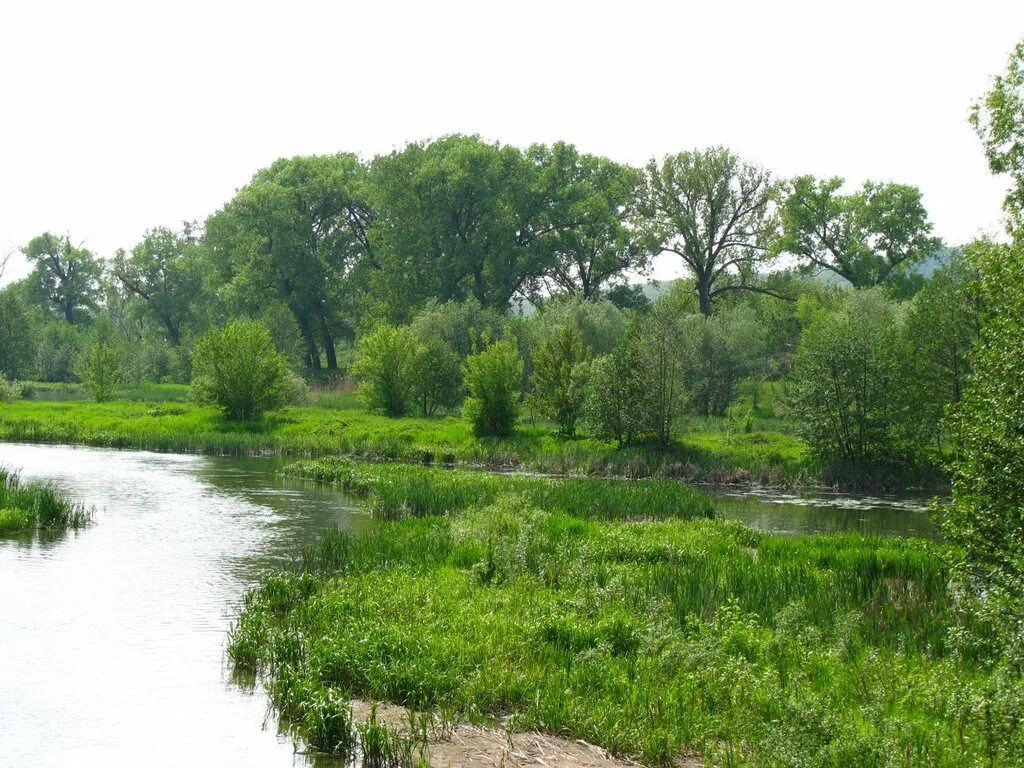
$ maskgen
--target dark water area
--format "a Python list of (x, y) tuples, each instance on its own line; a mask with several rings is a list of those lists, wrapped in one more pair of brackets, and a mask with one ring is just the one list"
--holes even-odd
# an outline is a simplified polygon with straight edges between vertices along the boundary
[[(365, 529), (373, 523), (347, 496), (331, 489), (280, 475), (281, 460), (219, 457), (0, 443), (0, 465), (20, 470), (26, 480), (50, 482), (77, 501), (95, 508), (96, 525), (76, 532), (0, 538), (0, 768), (40, 768), (146, 766), (284, 767), (312, 765), (277, 729), (264, 695), (233, 684), (223, 650), (243, 592), (268, 572), (282, 566), (325, 528)], [(765, 490), (708, 488), (719, 500), (718, 515), (782, 534), (847, 530), (902, 536), (935, 536), (920, 499), (875, 499), (844, 496), (781, 494)]]

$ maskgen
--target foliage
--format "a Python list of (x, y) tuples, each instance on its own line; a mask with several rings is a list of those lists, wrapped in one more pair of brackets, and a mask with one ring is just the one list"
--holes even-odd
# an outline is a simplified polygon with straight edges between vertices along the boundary
[(245, 311), (254, 312), (271, 296), (283, 302), (292, 313), (306, 345), (306, 360), (313, 370), (322, 368), (321, 351), (329, 369), (337, 369), (336, 337), (352, 331), (358, 288), (364, 284), (373, 254), (367, 231), (375, 215), (367, 200), (366, 169), (353, 154), (283, 158), (262, 170), (226, 206), (206, 221), (206, 243), (227, 297)]
[(505, 717), (511, 730), (539, 729), (578, 738), (651, 764), (672, 764), (696, 750), (710, 763), (726, 765), (889, 766), (895, 754), (908, 765), (1014, 765), (1020, 747), (1021, 680), (951, 653), (946, 639), (959, 620), (941, 549), (922, 541), (895, 541), (854, 536), (776, 537), (717, 521), (601, 522), (601, 502), (593, 503), (597, 518), (588, 520), (536, 507), (511, 489), (520, 478), (493, 478), (509, 485), (497, 498), (439, 516), (385, 523), (365, 533), (331, 532), (306, 553), (298, 570), (273, 575), (248, 595), (228, 646), (236, 669), (262, 673), (275, 706), (287, 709), (322, 700), (372, 699), (471, 719)]
[(638, 339), (643, 361), (643, 371), (648, 386), (645, 395), (646, 405), (640, 410), (648, 419), (646, 432), (654, 435), (660, 447), (667, 448), (683, 414), (687, 399), (682, 376), (684, 361), (680, 340), (682, 331), (680, 321), (669, 305), (658, 302), (643, 320)]
[(974, 246), (969, 246), (966, 253), (953, 255), (949, 263), (937, 270), (909, 305), (906, 320), (906, 332), (914, 374), (908, 380), (908, 396), (913, 402), (921, 442), (934, 441), (940, 454), (944, 437), (943, 418), (948, 406), (960, 401), (971, 371), (970, 354), (978, 333), (979, 302), (974, 285), (977, 276), (971, 264)]
[(196, 344), (193, 366), (192, 393), (197, 400), (216, 404), (230, 420), (253, 420), (283, 404), (288, 390), (288, 370), (284, 358), (276, 351), (267, 328), (256, 321), (234, 320), (224, 327), (211, 329)]
[(436, 339), (431, 339), (417, 344), (412, 364), (410, 397), (422, 417), (434, 416), (442, 409), (454, 408), (461, 400), (463, 387), (462, 380), (462, 360), (456, 351), (444, 342)]
[(1019, 670), (1024, 669), (1024, 624), (1021, 619), (1024, 614), (1024, 449), (1020, 437), (1024, 429), (1024, 356), (1020, 353), (1024, 344), (1024, 248), (979, 241), (970, 248), (971, 263), (979, 272), (978, 290), (984, 309), (973, 359), (974, 370), (960, 404), (955, 408), (952, 428), (959, 450), (953, 465), (953, 502), (945, 511), (944, 529), (947, 536), (959, 545), (963, 554), (960, 570), (965, 588), (977, 595), (977, 608), (992, 619), (987, 631), (996, 636)]
[(520, 409), (521, 385), (523, 370), (523, 361), (517, 349), (508, 341), (497, 341), (467, 359), (464, 368), (464, 379), (469, 395), (464, 404), (463, 410), (477, 436), (506, 436), (513, 434)]
[(805, 271), (828, 270), (844, 278), (857, 288), (887, 285), (897, 287), (910, 276), (909, 270), (939, 248), (942, 242), (931, 236), (932, 227), (922, 203), (920, 190), (909, 185), (866, 182), (861, 190), (847, 195), (838, 193), (845, 181), (840, 177), (818, 180), (811, 176), (801, 176), (793, 181), (781, 211), (782, 234), (774, 246), (775, 251), (797, 255)]
[(360, 396), (368, 409), (392, 417), (404, 416), (410, 408), (412, 402), (417, 353), (417, 340), (408, 327), (383, 324), (359, 339), (356, 358), (351, 372), (360, 379)]
[(181, 234), (164, 227), (159, 227), (146, 232), (142, 240), (132, 250), (130, 255), (120, 250), (114, 257), (112, 270), (122, 289), (130, 296), (141, 302), (144, 314), (158, 324), (168, 341), (174, 346), (180, 345), (187, 326), (194, 317), (201, 294), (203, 276), (197, 235), (190, 226)]
[(77, 327), (62, 321), (51, 321), (42, 327), (36, 352), (36, 373), (40, 380), (47, 382), (70, 382), (76, 378), (75, 367), (85, 345), (85, 339)]
[(530, 401), (542, 415), (555, 421), (562, 436), (575, 437), (577, 421), (584, 407), (590, 350), (584, 343), (582, 333), (573, 325), (565, 325), (548, 338), (534, 354)]
[(38, 527), (53, 530), (84, 527), (92, 521), (92, 512), (74, 503), (48, 485), (25, 482), (14, 472), (0, 466), (0, 534), (20, 532)]
[(555, 232), (550, 245), (552, 256), (544, 271), (543, 280), (552, 291), (562, 291), (585, 300), (598, 299), (610, 283), (621, 284), (627, 272), (644, 273), (649, 265), (650, 252), (635, 224), (644, 176), (638, 170), (595, 155), (582, 154), (571, 144), (558, 142), (551, 146), (533, 145), (525, 154), (536, 170), (536, 185), (540, 196), (550, 204), (544, 220)]
[(566, 326), (573, 326), (581, 334), (583, 343), (597, 356), (609, 353), (626, 333), (627, 325), (626, 315), (610, 301), (603, 299), (586, 301), (577, 297), (563, 296), (550, 299), (542, 303), (539, 312), (530, 319), (537, 327), (537, 333), (542, 343), (553, 334), (559, 333)]
[(484, 307), (474, 296), (462, 301), (448, 301), (443, 303), (430, 299), (413, 316), (410, 325), (417, 338), (424, 341), (439, 340), (451, 347), (463, 359), (472, 354), (481, 344), (483, 339), (499, 339), (505, 337), (509, 319), (502, 311)]
[(0, 372), (0, 402), (10, 402), (19, 399), (23, 394), (23, 387), (19, 382), (6, 379)]
[(710, 316), (715, 298), (735, 290), (763, 290), (755, 286), (758, 268), (766, 262), (766, 252), (775, 234), (777, 186), (768, 172), (743, 161), (724, 146), (666, 156), (660, 165), (652, 159), (647, 168), (648, 186), (644, 202), (644, 226), (650, 246), (679, 256), (692, 275), (701, 313)]
[(69, 324), (80, 322), (88, 318), (89, 314), (97, 310), (101, 296), (100, 283), (102, 267), (93, 254), (85, 248), (72, 246), (69, 235), (61, 238), (47, 232), (31, 240), (22, 251), (29, 263), (33, 264), (33, 270), (28, 279), (29, 295), (47, 311), (51, 310)]
[(799, 419), (801, 433), (822, 462), (844, 462), (861, 469), (901, 458), (902, 431), (913, 414), (908, 410), (905, 395), (909, 374), (897, 308), (877, 290), (851, 293), (840, 311), (818, 319), (801, 335), (794, 373), (793, 407)]
[(722, 416), (735, 399), (739, 382), (764, 371), (766, 354), (763, 328), (749, 308), (743, 306), (716, 313), (710, 317), (698, 314), (685, 317), (682, 321), (680, 341), (684, 357), (682, 378), (691, 402), (698, 414)]
[(1005, 207), (1010, 217), (1011, 226), (1020, 232), (1024, 229), (1024, 40), (1020, 40), (1009, 58), (1006, 71), (996, 77), (991, 90), (972, 108), (971, 121), (983, 142), (990, 169), (993, 173), (1009, 175), (1012, 183), (1005, 201)]
[(585, 419), (587, 424), (599, 437), (615, 440), (620, 446), (629, 443), (646, 434), (650, 422), (647, 413), (647, 398), (648, 386), (643, 355), (639, 342), (636, 329), (632, 329), (613, 349), (610, 353), (593, 361), (586, 402)]
[(38, 341), (38, 332), (37, 323), (31, 312), (26, 296), (26, 283), (19, 283), (6, 286), (0, 290), (0, 375), (12, 378), (29, 378), (35, 370), (35, 352)]
[(105, 402), (110, 400), (115, 390), (119, 386), (121, 379), (121, 365), (116, 352), (107, 342), (97, 341), (92, 344), (79, 363), (78, 374), (80, 379), (87, 384), (96, 402)]

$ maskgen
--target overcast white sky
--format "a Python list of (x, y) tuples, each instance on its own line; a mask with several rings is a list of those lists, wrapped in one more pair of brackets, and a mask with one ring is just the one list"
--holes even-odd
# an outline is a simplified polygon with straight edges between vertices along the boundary
[[(4, 2), (0, 11), (0, 256), (46, 230), (69, 233), (102, 256), (133, 245), (148, 227), (202, 218), (220, 207), (256, 170), (281, 156), (354, 150), (367, 158), (414, 140), (460, 131), (521, 146), (562, 139), (631, 164), (696, 146), (723, 144), (785, 176), (807, 173), (918, 184), (939, 235), (954, 243), (999, 230), (1003, 184), (988, 174), (977, 138), (965, 120), (971, 103), (1003, 68), (1014, 42), (1024, 35), (1024, 1), (713, 2), (416, 2), (46, 2)], [(663, 259), (657, 276), (669, 277), (677, 265)], [(24, 274), (24, 264), (13, 263), (5, 280)]]

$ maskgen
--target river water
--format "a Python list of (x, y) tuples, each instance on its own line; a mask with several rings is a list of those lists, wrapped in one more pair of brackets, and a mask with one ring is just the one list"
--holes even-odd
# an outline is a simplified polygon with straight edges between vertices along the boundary
[[(224, 662), (225, 638), (242, 593), (269, 570), (280, 566), (325, 527), (365, 528), (372, 522), (340, 492), (279, 476), (277, 461), (0, 443), (0, 465), (20, 469), (25, 479), (49, 481), (75, 499), (96, 508), (96, 525), (73, 534), (0, 539), (0, 768), (119, 768), (123, 766), (286, 767), (310, 764), (275, 728), (263, 694), (244, 691), (232, 683)], [(851, 529), (890, 535), (934, 535), (919, 504), (906, 500), (806, 497), (717, 489), (722, 515), (782, 533)]]

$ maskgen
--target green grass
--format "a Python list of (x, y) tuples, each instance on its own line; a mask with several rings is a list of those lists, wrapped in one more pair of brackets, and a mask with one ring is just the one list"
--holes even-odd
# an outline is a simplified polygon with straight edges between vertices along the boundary
[(965, 623), (949, 590), (943, 544), (845, 535), (782, 538), (716, 520), (608, 522), (600, 511), (582, 517), (539, 508), (513, 483), (494, 505), (466, 507), (445, 516), (405, 517), (360, 534), (332, 531), (308, 551), (296, 569), (270, 577), (247, 595), (228, 647), (235, 669), (261, 675), (280, 714), (297, 734), (322, 744), (305, 724), (331, 721), (352, 697), (386, 701), (478, 722), (506, 719), (512, 729), (535, 729), (589, 741), (652, 764), (670, 764), (682, 754), (698, 751), (714, 766), (1007, 766), (1020, 764), (1024, 686), (1020, 673), (968, 654), (959, 640)]
[[(134, 386), (118, 388), (114, 395), (117, 400), (132, 402), (169, 402), (174, 401), (183, 402), (187, 400), (189, 395), (189, 385), (145, 382)], [(85, 401), (93, 399), (87, 384), (76, 383), (24, 382), (25, 395), (28, 399), (46, 401)]]
[(49, 486), (23, 482), (16, 473), (0, 467), (0, 533), (13, 533), (40, 528), (51, 530), (83, 527), (91, 521), (91, 513), (83, 507), (73, 503)]
[(613, 443), (586, 437), (564, 440), (548, 425), (522, 426), (514, 437), (503, 439), (477, 439), (466, 422), (455, 416), (433, 419), (412, 418), (390, 419), (358, 409), (350, 394), (327, 394), (326, 406), (291, 407), (253, 423), (228, 422), (213, 408), (186, 402), (149, 402), (22, 401), (0, 404), (0, 440), (80, 444), (108, 447), (199, 452), (218, 454), (277, 453), (296, 456), (342, 456), (438, 463), (462, 463), (493, 468), (521, 468), (548, 473), (642, 477), (660, 473), (683, 480), (756, 480), (778, 484), (803, 481), (804, 445), (796, 438), (782, 433), (721, 431), (707, 432), (684, 432), (679, 443), (666, 453), (651, 446), (618, 447)]
[(527, 476), (494, 475), (480, 472), (389, 464), (356, 463), (345, 459), (322, 459), (294, 463), (285, 470), (289, 474), (335, 484), (353, 494), (369, 497), (369, 508), (381, 519), (449, 514), (492, 503), (509, 494), (518, 495), (540, 510), (563, 513), (583, 518), (597, 517), (608, 520), (712, 517), (714, 505), (709, 497), (675, 481), (652, 479), (637, 481), (596, 478), (551, 478)]

